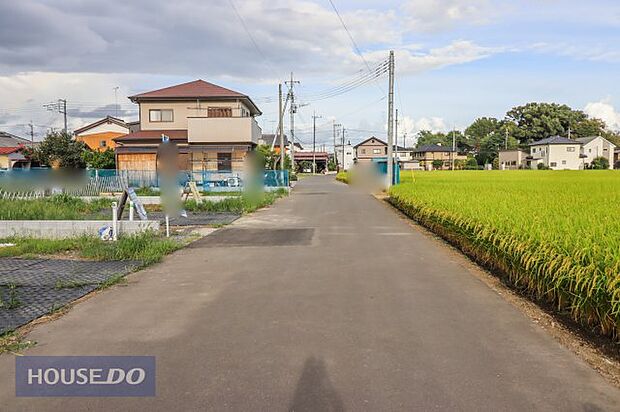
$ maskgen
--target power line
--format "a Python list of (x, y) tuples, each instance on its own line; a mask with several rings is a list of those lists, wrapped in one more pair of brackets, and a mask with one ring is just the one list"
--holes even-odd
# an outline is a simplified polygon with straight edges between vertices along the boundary
[(236, 15), (240, 21), (245, 31), (252, 43), (255, 48), (259, 53), (265, 61), (276, 78), (278, 77), (275, 70), (270, 61), (263, 52), (249, 30), (243, 18), (239, 12), (233, 1), (234, 0), (229, 0), (229, 2)]

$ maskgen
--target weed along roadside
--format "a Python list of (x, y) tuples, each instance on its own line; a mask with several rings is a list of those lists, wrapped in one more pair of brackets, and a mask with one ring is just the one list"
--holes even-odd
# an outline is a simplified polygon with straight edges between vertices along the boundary
[[(616, 219), (608, 219), (604, 216), (618, 216), (620, 193), (612, 188), (620, 187), (620, 176), (613, 172), (577, 172), (518, 171), (476, 172), (424, 172), (415, 174), (415, 183), (410, 177), (402, 184), (392, 187), (389, 193), (389, 202), (414, 220), (441, 236), (478, 262), (498, 274), (523, 293), (542, 303), (553, 305), (559, 314), (569, 314), (573, 320), (591, 331), (618, 340), (620, 320), (620, 285), (618, 277), (620, 266), (620, 225)], [(589, 191), (578, 190), (586, 184)]]
[[(0, 239), (0, 328), (0, 352), (13, 352), (30, 346), (19, 339), (23, 334), (15, 329), (45, 315), (59, 316), (76, 300), (94, 291), (100, 291), (114, 285), (125, 282), (127, 274), (159, 262), (167, 255), (187, 245), (205, 234), (198, 226), (176, 228), (168, 238), (162, 232), (148, 231), (132, 235), (120, 235), (117, 241), (106, 241), (97, 237), (85, 235), (71, 238), (53, 239), (14, 237)], [(187, 209), (195, 212), (214, 213), (249, 213), (269, 205), (289, 192), (281, 190), (253, 196), (245, 195), (216, 202), (186, 202)], [(84, 206), (81, 201), (65, 198), (50, 201), (57, 206), (55, 216), (65, 217), (72, 205)], [(28, 205), (30, 216), (35, 216), (45, 208), (40, 206), (50, 203), (49, 198), (26, 201), (38, 203), (36, 207)]]

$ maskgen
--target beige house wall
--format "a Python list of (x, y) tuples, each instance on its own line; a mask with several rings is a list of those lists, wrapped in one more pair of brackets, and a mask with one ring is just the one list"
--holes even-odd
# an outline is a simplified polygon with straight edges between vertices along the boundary
[[(376, 139), (372, 139), (360, 145), (356, 149), (356, 157), (358, 161), (370, 161), (375, 158), (387, 157), (387, 146)], [(376, 150), (379, 153), (375, 153)]]
[[(188, 130), (188, 117), (197, 117), (195, 116), (207, 117), (208, 108), (212, 107), (223, 108), (232, 108), (232, 117), (242, 117), (243, 111), (250, 113), (249, 108), (239, 101), (157, 101), (155, 102), (142, 102), (139, 104), (140, 118), (140, 126), (142, 130)], [(173, 122), (151, 122), (149, 116), (149, 111), (155, 109), (173, 109)], [(197, 109), (199, 103), (200, 110)]]
[(583, 145), (581, 149), (581, 153), (586, 156), (583, 160), (586, 165), (591, 164), (594, 159), (598, 157), (604, 157), (608, 159), (610, 167), (608, 168), (613, 169), (614, 159), (614, 151), (616, 147), (615, 145), (600, 136), (595, 139)]

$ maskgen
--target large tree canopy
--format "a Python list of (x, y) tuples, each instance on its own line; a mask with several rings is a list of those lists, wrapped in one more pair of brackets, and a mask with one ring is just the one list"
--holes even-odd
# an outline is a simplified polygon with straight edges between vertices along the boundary
[(83, 153), (86, 148), (85, 143), (73, 140), (70, 134), (63, 132), (53, 131), (48, 134), (38, 147), (34, 149), (32, 156), (39, 163), (54, 167), (71, 168), (85, 168), (85, 163), (83, 157)]
[(506, 120), (512, 122), (517, 126), (515, 130), (515, 137), (523, 144), (553, 136), (558, 135), (567, 137), (569, 129), (571, 129), (571, 137), (582, 137), (603, 134), (605, 127), (604, 123), (595, 119), (589, 119), (587, 115), (582, 111), (573, 109), (566, 105), (562, 105), (554, 103), (530, 103), (511, 109), (506, 115)]

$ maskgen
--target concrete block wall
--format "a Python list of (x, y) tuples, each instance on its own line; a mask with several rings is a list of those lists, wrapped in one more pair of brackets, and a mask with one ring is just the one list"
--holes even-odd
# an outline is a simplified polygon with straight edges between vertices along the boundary
[[(111, 221), (103, 221), (91, 220), (81, 221), (59, 220), (32, 220), (28, 221), (0, 221), (0, 238), (13, 237), (11, 236), (42, 238), (54, 239), (76, 237), (83, 235), (98, 236), (99, 229), (105, 226), (111, 226)], [(134, 221), (119, 221), (119, 234), (134, 234), (143, 232), (149, 230), (160, 231), (160, 221), (144, 221), (136, 220)]]

